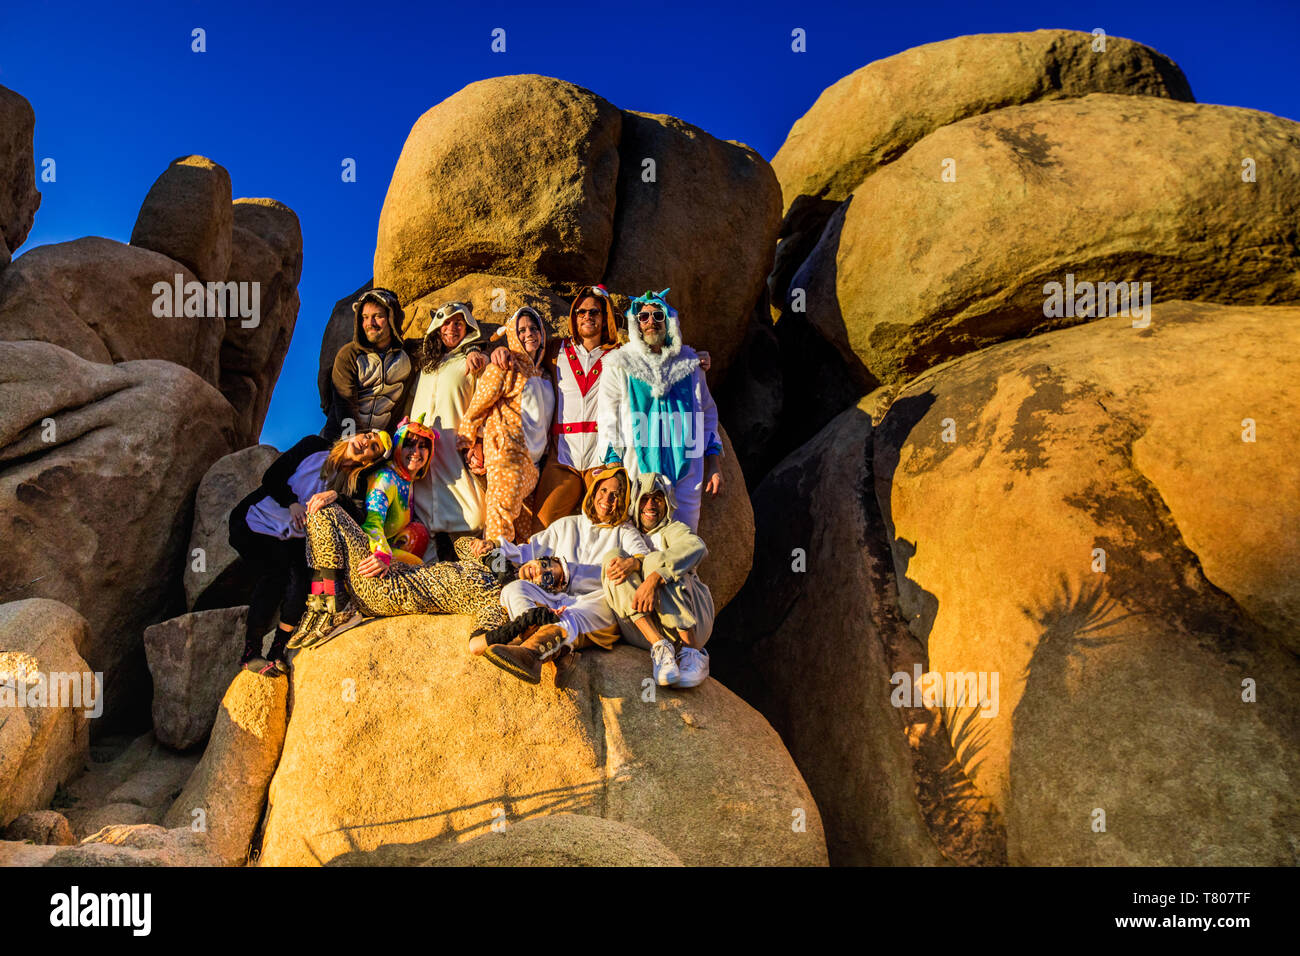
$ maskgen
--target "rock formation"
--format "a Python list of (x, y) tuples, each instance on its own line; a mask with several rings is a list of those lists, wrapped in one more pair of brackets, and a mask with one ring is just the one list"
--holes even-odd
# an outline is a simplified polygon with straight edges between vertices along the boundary
[(686, 693), (652, 688), (648, 654), (628, 647), (584, 652), (563, 688), (525, 685), (466, 653), (467, 618), (410, 615), (366, 625), (293, 659), (293, 710), (278, 770), (272, 783), (260, 861), (264, 865), (324, 864), (342, 855), (433, 840), (449, 843), (491, 833), (495, 821), (511, 826), (541, 815), (570, 811), (629, 824), (652, 836), (686, 864), (824, 865), (825, 847), (818, 810), (775, 732), (756, 712), (714, 680)]

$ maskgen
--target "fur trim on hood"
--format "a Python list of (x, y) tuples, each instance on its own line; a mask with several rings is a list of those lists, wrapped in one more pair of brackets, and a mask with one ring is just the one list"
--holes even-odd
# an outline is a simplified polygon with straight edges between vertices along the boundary
[(395, 293), (390, 290), (376, 287), (365, 292), (351, 305), (354, 315), (354, 334), (353, 341), (359, 346), (369, 351), (375, 351), (375, 347), (368, 341), (362, 328), (361, 311), (366, 303), (370, 302), (387, 309), (389, 329), (391, 336), (388, 349), (403, 347), (401, 339), (405, 315)]
[[(618, 527), (627, 520), (628, 512), (630, 483), (626, 472), (621, 465), (610, 465), (601, 468), (593, 474), (584, 497), (581, 510), (597, 527)], [(612, 476), (617, 476), (620, 480), (620, 487), (613, 516), (608, 522), (601, 522), (595, 512), (594, 503), (595, 491), (599, 484)]]
[[(637, 487), (633, 500), (630, 518), (640, 531), (647, 536), (671, 523), (676, 509), (676, 505), (673, 487), (663, 475), (657, 473), (650, 472), (637, 475)], [(665, 500), (665, 511), (659, 522), (649, 530), (641, 528), (640, 517), (643, 500), (656, 492), (662, 494)]]
[[(690, 375), (699, 365), (698, 354), (691, 348), (683, 344), (678, 315), (664, 297), (669, 289), (658, 292), (650, 292), (633, 299), (626, 314), (628, 319), (628, 343), (607, 356), (605, 360), (609, 365), (623, 368), (629, 375), (649, 384), (653, 398), (661, 398), (680, 380)], [(636, 315), (643, 305), (650, 305), (664, 311), (666, 318), (666, 338), (660, 352), (656, 354), (645, 344)]]

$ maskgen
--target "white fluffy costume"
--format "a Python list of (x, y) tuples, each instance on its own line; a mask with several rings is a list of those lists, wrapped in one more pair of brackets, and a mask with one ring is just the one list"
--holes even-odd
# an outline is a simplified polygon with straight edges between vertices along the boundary
[[(674, 516), (694, 531), (698, 524), (706, 455), (721, 455), (722, 447), (718, 432), (717, 411), (695, 351), (683, 343), (678, 316), (664, 298), (667, 289), (634, 298), (627, 313), (629, 342), (604, 357), (597, 422), (603, 458), (607, 464), (621, 463), (635, 486), (641, 473), (659, 473), (671, 483), (677, 503)], [(642, 305), (665, 312), (667, 334), (659, 353), (653, 352), (645, 342), (636, 316)]]

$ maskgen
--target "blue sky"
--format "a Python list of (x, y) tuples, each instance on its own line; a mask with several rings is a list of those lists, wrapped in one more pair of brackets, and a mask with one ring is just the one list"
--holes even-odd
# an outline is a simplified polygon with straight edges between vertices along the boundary
[[(1175, 4), (1006, 2), (842, 3), (756, 1), (741, 5), (666, 2), (425, 4), (233, 2), (71, 3), (7, 0), (0, 11), (0, 82), (27, 97), (36, 111), (35, 157), (56, 159), (58, 182), (39, 184), (44, 200), (23, 253), (35, 246), (95, 234), (127, 242), (142, 198), (171, 158), (192, 153), (207, 155), (230, 170), (236, 196), (270, 196), (291, 205), (303, 223), (305, 257), (298, 325), (261, 438), (282, 448), (320, 427), (315, 381), (321, 332), (334, 302), (370, 277), (378, 215), (397, 156), (412, 124), (424, 111), (474, 80), (505, 74), (542, 73), (583, 85), (623, 108), (675, 115), (723, 139), (743, 140), (770, 160), (793, 123), (827, 85), (864, 64), (919, 44), (965, 34), (1051, 28), (1094, 29), (1139, 40), (1172, 57), (1187, 74), (1197, 101), (1249, 107), (1300, 120), (1300, 85), (1295, 78), (1300, 2), (1193, 1)], [(795, 26), (807, 31), (807, 53), (792, 53), (789, 39)], [(342, 158), (357, 159), (358, 182), (341, 182)], [(207, 53), (191, 53), (191, 29), (206, 30)], [(490, 52), (491, 30), (506, 29), (507, 52)]]

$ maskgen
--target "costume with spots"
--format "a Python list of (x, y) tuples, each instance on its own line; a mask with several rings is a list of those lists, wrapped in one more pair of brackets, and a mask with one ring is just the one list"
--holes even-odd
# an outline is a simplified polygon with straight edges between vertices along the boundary
[(458, 430), (460, 447), (469, 448), (481, 436), (487, 477), (485, 527), (485, 537), (523, 543), (531, 533), (532, 515), (523, 511), (524, 499), (532, 492), (539, 475), (530, 453), (522, 413), (522, 400), (530, 378), (542, 375), (519, 340), (518, 327), (522, 315), (532, 316), (545, 336), (544, 325), (534, 309), (524, 308), (517, 311), (505, 325), (509, 352), (509, 367), (504, 370), (492, 362), (480, 374), (469, 406), (462, 417)]
[(372, 554), (367, 534), (337, 505), (331, 505), (306, 518), (307, 561), (313, 569), (346, 572), (347, 587), (358, 610), (367, 616), (387, 616), (424, 613), (468, 614), (479, 627), (492, 628), (507, 622), (507, 614), (501, 603), (501, 587), (491, 569), (469, 553), (468, 548), (473, 539), (465, 537), (454, 543), (459, 560), (416, 565), (394, 562), (383, 578), (362, 576), (355, 569)]

